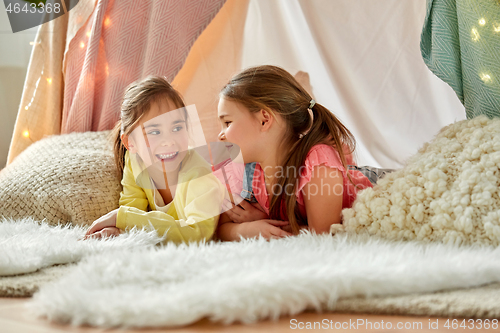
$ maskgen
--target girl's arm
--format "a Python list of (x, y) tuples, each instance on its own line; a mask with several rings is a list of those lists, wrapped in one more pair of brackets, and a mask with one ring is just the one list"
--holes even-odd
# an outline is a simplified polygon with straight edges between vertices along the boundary
[(202, 172), (198, 173), (194, 169), (190, 179), (178, 185), (178, 189), (171, 208), (170, 214), (160, 211), (147, 211), (137, 208), (136, 204), (141, 203), (141, 198), (130, 195), (126, 197), (128, 205), (122, 205), (117, 209), (105, 215), (94, 222), (87, 232), (87, 236), (109, 227), (116, 227), (122, 230), (130, 229), (135, 227), (140, 228), (155, 229), (160, 237), (166, 235), (165, 241), (172, 241), (176, 243), (205, 240), (209, 240), (213, 235), (215, 231), (224, 196), (222, 185), (213, 175), (206, 175)]
[(234, 241), (239, 240), (238, 234), (240, 233), (240, 223), (234, 223), (231, 219), (226, 211), (220, 215), (217, 230), (216, 232), (217, 238), (223, 241)]
[(134, 207), (122, 206), (118, 209), (116, 223), (116, 227), (125, 230), (135, 227), (144, 228), (154, 227), (160, 236), (166, 235), (165, 241), (171, 241), (178, 243), (205, 240), (209, 240), (214, 234), (217, 224), (222, 203), (224, 198), (224, 194), (222, 186), (212, 174), (201, 176), (194, 171), (189, 180), (179, 184), (173, 201), (172, 214), (178, 214), (175, 217), (162, 211), (152, 211), (146, 212)]
[(313, 176), (303, 189), (303, 194), (307, 215), (308, 224), (310, 230), (319, 233), (329, 232), (331, 224), (341, 224), (341, 216), (343, 197), (343, 177), (341, 172), (336, 169), (322, 165), (313, 167)]

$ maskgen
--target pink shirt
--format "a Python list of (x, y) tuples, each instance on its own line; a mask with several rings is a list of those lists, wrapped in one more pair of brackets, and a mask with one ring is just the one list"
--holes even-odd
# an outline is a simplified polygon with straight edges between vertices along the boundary
[[(305, 165), (299, 168), (300, 175), (298, 187), (296, 191), (297, 201), (300, 213), (303, 217), (307, 217), (303, 193), (303, 188), (311, 179), (313, 175), (313, 169), (315, 166), (324, 165), (328, 167), (336, 169), (343, 174), (343, 188), (330, 189), (339, 193), (343, 193), (343, 201), (342, 208), (350, 208), (356, 198), (357, 192), (368, 187), (373, 187), (368, 178), (359, 171), (355, 170), (346, 170), (342, 165), (339, 154), (333, 147), (323, 144), (319, 144), (312, 147), (306, 157)], [(269, 213), (269, 198), (265, 184), (264, 173), (259, 164), (257, 164), (253, 178), (252, 186), (255, 197), (268, 215)], [(347, 165), (354, 165), (353, 160), (351, 155), (346, 155)], [(360, 188), (358, 189), (352, 184), (347, 176), (347, 172), (350, 174), (353, 181)], [(288, 217), (282, 215), (282, 220), (288, 220)], [(321, 189), (318, 189), (318, 193), (321, 193)], [(327, 188), (322, 190), (328, 190)]]

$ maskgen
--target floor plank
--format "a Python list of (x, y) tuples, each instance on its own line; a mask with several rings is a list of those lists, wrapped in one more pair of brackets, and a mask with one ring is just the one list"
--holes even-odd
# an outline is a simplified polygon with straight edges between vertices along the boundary
[[(128, 330), (128, 332), (142, 332), (157, 333), (161, 332), (178, 333), (205, 332), (224, 332), (247, 333), (259, 331), (275, 333), (297, 331), (349, 331), (354, 330), (367, 333), (388, 331), (393, 332), (466, 332), (492, 332), (500, 330), (488, 329), (466, 329), (460, 328), (454, 329), (443, 327), (447, 320), (446, 318), (415, 317), (404, 316), (368, 315), (353, 314), (327, 313), (320, 314), (310, 312), (291, 317), (283, 317), (276, 321), (264, 321), (250, 325), (236, 324), (228, 326), (212, 323), (205, 319), (187, 327), (170, 329), (144, 329)], [(0, 298), (0, 332), (5, 333), (33, 333), (60, 332), (83, 332), (87, 333), (108, 332), (123, 332), (123, 329), (114, 329), (108, 330), (90, 327), (73, 327), (69, 325), (63, 325), (52, 323), (45, 319), (35, 318), (26, 307), (30, 298)], [(457, 320), (459, 325), (461, 320)]]

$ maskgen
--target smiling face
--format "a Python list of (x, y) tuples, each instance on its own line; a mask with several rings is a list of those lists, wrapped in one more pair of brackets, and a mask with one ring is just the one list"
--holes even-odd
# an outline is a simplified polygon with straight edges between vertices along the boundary
[(152, 165), (160, 171), (170, 172), (178, 170), (181, 162), (187, 153), (189, 138), (187, 128), (186, 117), (183, 108), (178, 108), (169, 100), (163, 99), (159, 101), (151, 104), (150, 110), (142, 117), (137, 126), (132, 132), (129, 138), (129, 151), (132, 153), (137, 153), (147, 167)]
[(241, 104), (221, 97), (218, 106), (218, 114), (222, 129), (218, 136), (219, 140), (226, 142), (228, 146), (235, 144), (240, 148), (244, 163), (249, 163), (259, 161), (259, 153), (262, 149), (259, 149), (260, 127), (260, 120)]

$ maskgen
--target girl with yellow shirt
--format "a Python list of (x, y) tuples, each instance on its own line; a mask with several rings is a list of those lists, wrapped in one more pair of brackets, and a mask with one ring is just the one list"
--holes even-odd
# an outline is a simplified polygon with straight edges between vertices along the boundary
[(113, 236), (134, 227), (155, 228), (160, 236), (165, 236), (165, 240), (177, 243), (205, 240), (209, 240), (215, 232), (224, 199), (227, 195), (225, 188), (212, 173), (211, 165), (195, 151), (188, 149), (189, 136), (188, 131), (188, 113), (181, 97), (166, 80), (160, 77), (149, 77), (127, 88), (121, 108), (121, 118), (114, 129), (115, 137), (115, 159), (118, 168), (123, 175), (122, 180), (123, 190), (120, 195), (119, 208), (108, 213), (95, 221), (86, 233), (86, 237), (104, 237)]

